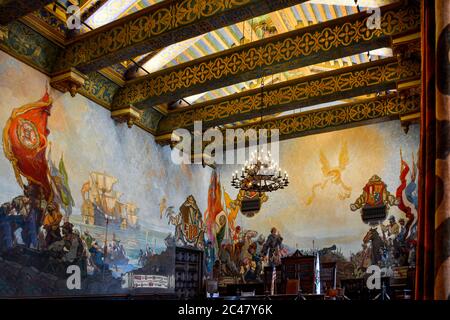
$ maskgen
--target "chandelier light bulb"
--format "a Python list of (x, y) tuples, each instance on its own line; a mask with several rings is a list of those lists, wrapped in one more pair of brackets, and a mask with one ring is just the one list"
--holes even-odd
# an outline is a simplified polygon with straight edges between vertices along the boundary
[(259, 193), (270, 192), (282, 189), (288, 185), (288, 178), (287, 171), (284, 171), (284, 175), (282, 177), (282, 170), (279, 166), (278, 162), (273, 159), (270, 151), (260, 148), (251, 152), (249, 158), (241, 168), (241, 174), (239, 177), (237, 169), (233, 174), (231, 184), (234, 187), (241, 190), (259, 192)]

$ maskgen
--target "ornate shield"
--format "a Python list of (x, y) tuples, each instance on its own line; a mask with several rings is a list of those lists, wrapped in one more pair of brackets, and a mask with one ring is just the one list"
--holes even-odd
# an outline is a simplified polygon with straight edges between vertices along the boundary
[(364, 188), (364, 192), (366, 197), (365, 202), (366, 205), (371, 207), (380, 206), (384, 204), (383, 202), (384, 194), (386, 189), (385, 183), (380, 180), (375, 180), (373, 181), (369, 181)]
[(183, 226), (182, 230), (185, 241), (192, 244), (195, 243), (196, 243), (200, 233), (200, 228), (196, 225), (188, 223), (184, 223)]
[(363, 187), (363, 193), (358, 197), (354, 203), (350, 204), (351, 211), (355, 211), (362, 208), (371, 208), (380, 207), (384, 205), (388, 208), (390, 206), (397, 205), (398, 203), (397, 199), (388, 191), (386, 185), (379, 176), (373, 175), (367, 184)]
[(37, 129), (35, 125), (30, 121), (22, 119), (19, 119), (19, 123), (17, 127), (17, 135), (18, 139), (23, 146), (29, 149), (34, 149), (38, 146), (40, 141), (39, 138), (39, 134)]

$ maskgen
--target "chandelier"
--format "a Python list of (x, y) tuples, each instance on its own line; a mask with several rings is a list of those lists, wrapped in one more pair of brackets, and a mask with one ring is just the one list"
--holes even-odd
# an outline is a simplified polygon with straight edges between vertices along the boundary
[[(283, 189), (288, 186), (289, 182), (288, 175), (286, 170), (282, 176), (281, 170), (276, 162), (273, 160), (270, 152), (263, 152), (262, 148), (251, 153), (249, 161), (246, 161), (245, 165), (241, 170), (240, 177), (237, 170), (232, 176), (231, 185), (237, 189), (250, 192), (258, 192), (260, 197), (263, 193), (275, 191), (279, 189)], [(263, 120), (263, 116), (262, 112), (264, 105), (264, 73), (262, 73), (260, 78), (261, 84), (261, 124)], [(262, 23), (263, 33), (263, 38), (267, 27), (266, 23)]]
[(289, 179), (286, 170), (283, 175), (278, 165), (272, 158), (270, 152), (264, 153), (260, 151), (255, 151), (250, 155), (250, 159), (245, 164), (241, 170), (240, 176), (236, 170), (232, 176), (231, 185), (237, 189), (261, 193), (275, 191), (279, 189), (283, 189), (289, 185)]

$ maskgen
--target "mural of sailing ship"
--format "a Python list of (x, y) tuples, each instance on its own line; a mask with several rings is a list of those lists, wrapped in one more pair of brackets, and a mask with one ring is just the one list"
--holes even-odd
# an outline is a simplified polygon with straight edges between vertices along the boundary
[(120, 201), (122, 193), (114, 190), (114, 186), (118, 181), (118, 179), (105, 173), (91, 172), (88, 180), (82, 186), (81, 191), (83, 202), (81, 210), (82, 220), (85, 224), (100, 226), (106, 226), (106, 224), (113, 227), (120, 228), (121, 230), (136, 229), (140, 228), (138, 221), (138, 207), (132, 203), (124, 203)]

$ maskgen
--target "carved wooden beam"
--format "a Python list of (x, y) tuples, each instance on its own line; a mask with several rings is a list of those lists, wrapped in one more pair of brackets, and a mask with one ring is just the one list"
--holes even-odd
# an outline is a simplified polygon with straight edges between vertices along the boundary
[(420, 79), (420, 59), (398, 60), (394, 57), (312, 75), (264, 87), (263, 94), (260, 89), (251, 90), (177, 110), (171, 111), (160, 121), (158, 135), (172, 132), (177, 128), (193, 129), (194, 121), (201, 121), (204, 130), (211, 127), (259, 117), (265, 115), (277, 113), (337, 100), (346, 99), (367, 94), (396, 89), (397, 84), (412, 80)]
[(56, 0), (31, 0), (33, 1), (27, 0), (2, 0), (0, 3), (0, 25), (5, 25), (24, 16), (45, 6), (55, 1)]
[(91, 1), (86, 3), (86, 5), (82, 6), (81, 9), (82, 13), (80, 19), (81, 17), (81, 21), (85, 21), (90, 17), (101, 7), (109, 0), (93, 0)]
[(389, 120), (400, 119), (401, 116), (420, 113), (420, 95), (408, 96), (402, 96), (395, 93), (360, 102), (341, 105), (289, 115), (258, 123), (236, 127), (244, 130), (251, 129), (279, 129), (280, 140), (284, 140), (313, 134), (338, 130)]
[(114, 108), (131, 104), (141, 108), (169, 102), (178, 99), (210, 90), (253, 79), (266, 75), (327, 61), (383, 47), (389, 46), (391, 38), (412, 30), (418, 30), (420, 21), (420, 10), (415, 6), (400, 7), (396, 4), (382, 8), (381, 29), (368, 29), (367, 22), (369, 14), (364, 12), (289, 32), (245, 45), (240, 46), (186, 63), (178, 65), (132, 81), (118, 92), (114, 99)]
[(216, 0), (166, 0), (118, 20), (79, 37), (71, 43), (56, 64), (56, 70), (63, 70), (74, 67), (85, 73), (91, 72), (145, 53), (166, 47), (170, 45), (241, 21), (304, 2), (305, 0)]
[(133, 125), (134, 125), (140, 122), (142, 115), (143, 111), (139, 110), (138, 110), (132, 106), (127, 107), (129, 108), (118, 109), (111, 112), (111, 117), (115, 120), (120, 123), (126, 123), (130, 129)]
[(69, 92), (73, 98), (79, 90), (84, 87), (86, 79), (87, 81), (89, 76), (79, 73), (76, 69), (72, 69), (69, 71), (54, 75), (51, 79), (50, 85), (56, 89), (64, 93)]
[[(241, 129), (244, 131), (251, 129), (258, 131), (260, 129), (267, 129), (269, 138), (271, 129), (279, 129), (279, 140), (285, 140), (308, 135), (338, 130), (401, 118), (407, 115), (409, 120), (417, 118), (420, 114), (420, 95), (409, 95), (405, 96), (395, 93), (390, 94), (354, 103), (344, 104), (285, 116), (250, 124), (232, 127), (232, 129)], [(171, 134), (156, 137), (156, 141), (162, 145), (171, 143)], [(228, 143), (236, 145), (235, 141), (226, 141), (226, 130), (222, 130), (225, 141), (224, 146)], [(209, 144), (205, 142), (204, 145)]]

